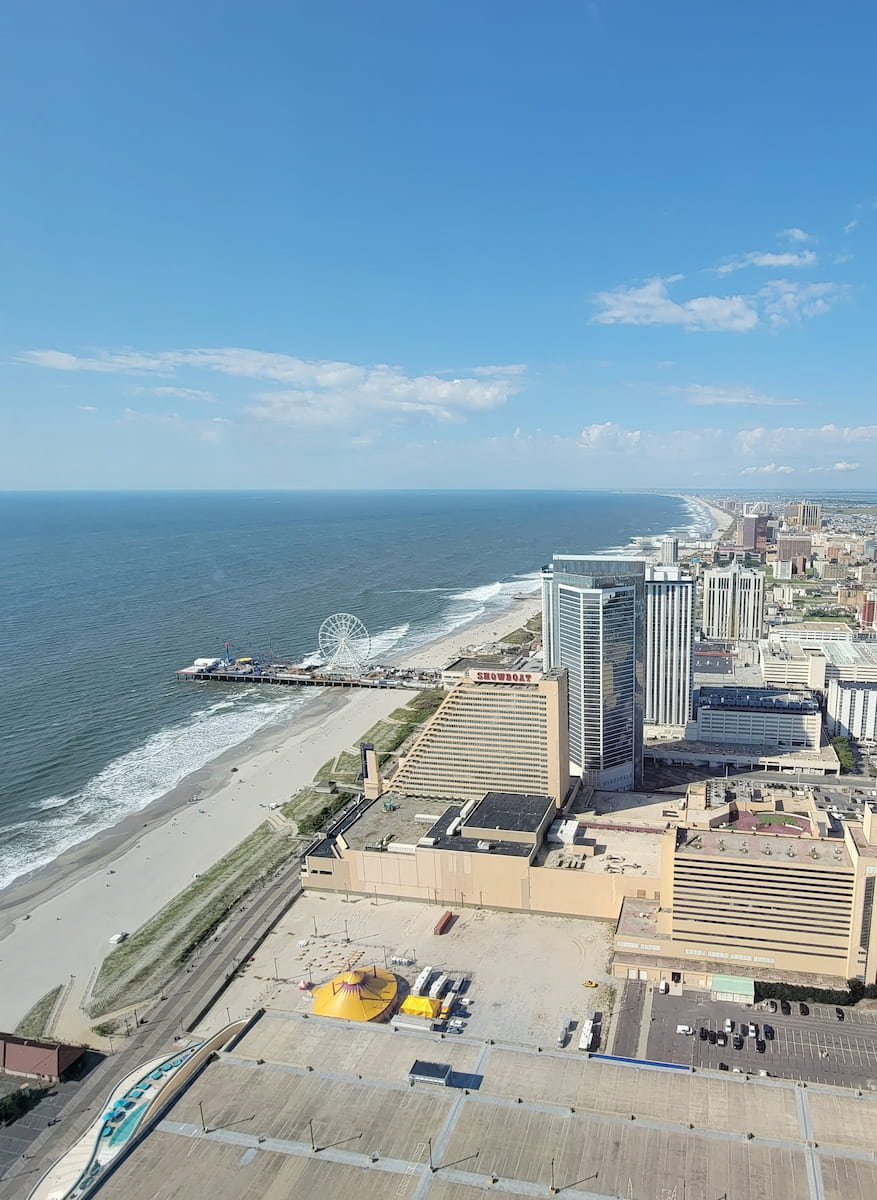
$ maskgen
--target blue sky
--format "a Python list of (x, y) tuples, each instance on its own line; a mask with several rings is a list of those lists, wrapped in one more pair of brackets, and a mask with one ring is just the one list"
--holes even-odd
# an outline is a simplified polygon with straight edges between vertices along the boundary
[(874, 353), (877, 180), (874, 51), (877, 17), (863, 0), (830, 10), (807, 0), (715, 6), (681, 0), (401, 3), (191, 3), (36, 0), (2, 16), (0, 71), (4, 192), (0, 242), (0, 395), (5, 433), (0, 487), (759, 487), (797, 492), (877, 487)]

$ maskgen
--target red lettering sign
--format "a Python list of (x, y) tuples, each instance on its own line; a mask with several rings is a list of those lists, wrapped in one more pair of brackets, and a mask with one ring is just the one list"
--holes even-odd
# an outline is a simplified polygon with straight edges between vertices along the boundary
[(479, 681), (489, 682), (512, 683), (517, 684), (533, 682), (533, 673), (523, 672), (481, 671), (476, 671), (474, 674), (475, 679)]

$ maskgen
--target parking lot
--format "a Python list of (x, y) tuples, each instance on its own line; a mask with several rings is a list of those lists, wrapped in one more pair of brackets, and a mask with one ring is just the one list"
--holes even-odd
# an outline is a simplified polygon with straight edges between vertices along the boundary
[[(802, 1017), (797, 1002), (791, 1005), (791, 1015), (728, 1003), (714, 1002), (707, 997), (688, 992), (679, 997), (653, 993), (647, 1051), (649, 1059), (717, 1069), (723, 1064), (747, 1073), (766, 1071), (774, 1077), (851, 1087), (863, 1090), (877, 1090), (877, 1015), (844, 1008), (844, 1022), (837, 1021), (833, 1007), (809, 1004), (810, 1014)], [(735, 1023), (725, 1047), (699, 1038), (700, 1027), (717, 1034), (723, 1030), (726, 1018)], [(733, 1037), (740, 1034), (741, 1023), (758, 1025), (758, 1038), (745, 1036), (742, 1049), (734, 1049)], [(675, 1033), (677, 1024), (692, 1026), (695, 1034), (688, 1036)], [(775, 1030), (773, 1039), (764, 1037), (763, 1029), (765, 1022)], [(764, 1053), (758, 1053), (757, 1040), (764, 1044)]]

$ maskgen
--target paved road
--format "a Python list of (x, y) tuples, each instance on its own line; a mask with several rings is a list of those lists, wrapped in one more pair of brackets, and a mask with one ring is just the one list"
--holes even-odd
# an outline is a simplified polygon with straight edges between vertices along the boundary
[[(42, 1130), (27, 1152), (33, 1157), (20, 1158), (9, 1167), (0, 1185), (1, 1200), (23, 1200), (48, 1168), (88, 1126), (116, 1082), (141, 1063), (171, 1050), (174, 1038), (197, 1021), (206, 999), (215, 994), (302, 891), (299, 875), (299, 859), (297, 854), (262, 890), (246, 898), (241, 906), (228, 918), (219, 936), (204, 947), (194, 964), (179, 977), (179, 986), (156, 1006), (148, 1019), (117, 1053), (103, 1060), (75, 1090), (53, 1126)], [(21, 1152), (21, 1138), (16, 1134), (16, 1148)], [(4, 1136), (0, 1131), (0, 1147)], [(42, 1105), (38, 1116), (43, 1117)]]

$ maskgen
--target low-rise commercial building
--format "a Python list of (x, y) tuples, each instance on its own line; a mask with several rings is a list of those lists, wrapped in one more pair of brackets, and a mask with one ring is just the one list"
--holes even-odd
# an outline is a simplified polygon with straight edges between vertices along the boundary
[(847, 622), (837, 621), (804, 621), (798, 623), (772, 627), (769, 631), (768, 640), (779, 643), (793, 641), (803, 645), (820, 646), (827, 642), (847, 642), (855, 640), (855, 632)]
[(491, 792), (479, 800), (446, 805), (437, 815), (417, 810), (425, 802), (399, 799), (388, 812), (380, 801), (364, 810), (357, 820), (333, 836), (317, 840), (302, 857), (302, 881), (305, 888), (418, 900), (451, 906), (481, 907), (615, 920), (625, 896), (657, 896), (660, 840), (663, 823), (646, 825), (621, 817), (602, 827), (589, 813), (559, 818), (552, 797)]
[(820, 691), (825, 690), (827, 656), (821, 648), (809, 646), (803, 647), (797, 642), (776, 642), (764, 640), (759, 643), (759, 658), (762, 677), (766, 684), (781, 687), (803, 687)]
[(739, 687), (701, 687), (696, 696), (696, 717), (686, 731), (686, 737), (699, 742), (754, 745), (768, 747), (818, 749), (821, 741), (822, 723), (819, 703), (813, 693)]

